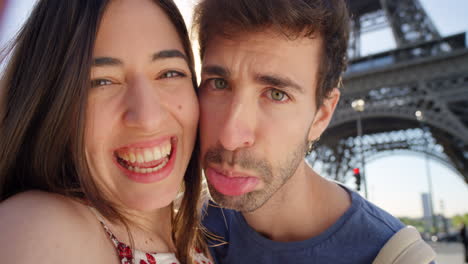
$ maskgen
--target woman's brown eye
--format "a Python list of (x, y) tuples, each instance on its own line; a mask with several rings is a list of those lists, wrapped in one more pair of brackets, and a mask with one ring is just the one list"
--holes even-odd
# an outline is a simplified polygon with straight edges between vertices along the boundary
[(92, 80), (91, 83), (92, 87), (96, 87), (101, 86), (110, 85), (113, 83), (109, 80), (103, 79), (95, 79), (97, 80)]
[(176, 71), (169, 71), (165, 73), (164, 73), (162, 78), (169, 78), (180, 77), (185, 76), (181, 73)]

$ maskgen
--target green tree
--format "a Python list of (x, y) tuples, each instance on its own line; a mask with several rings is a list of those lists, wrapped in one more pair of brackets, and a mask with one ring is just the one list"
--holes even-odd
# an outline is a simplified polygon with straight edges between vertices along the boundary
[(458, 227), (462, 225), (464, 223), (466, 225), (468, 225), (468, 213), (467, 213), (463, 215), (456, 215), (452, 218), (452, 222), (453, 226)]
[(407, 217), (403, 217), (399, 218), (399, 220), (406, 225), (410, 225), (415, 227), (419, 232), (424, 232), (424, 221), (421, 219), (415, 219)]

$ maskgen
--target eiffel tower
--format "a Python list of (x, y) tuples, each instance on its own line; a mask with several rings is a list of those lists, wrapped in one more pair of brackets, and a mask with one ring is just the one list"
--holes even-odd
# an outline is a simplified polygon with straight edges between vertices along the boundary
[[(349, 53), (350, 63), (343, 79), (344, 86), (341, 99), (331, 123), (315, 150), (307, 159), (311, 164), (320, 166), (325, 175), (342, 182), (353, 175), (352, 169), (382, 156), (405, 152), (420, 153), (445, 164), (459, 173), (468, 184), (468, 50), (465, 40), (465, 33), (445, 37), (441, 36), (418, 0), (350, 0), (349, 4), (353, 19), (352, 20)], [(396, 43), (396, 49), (361, 57), (361, 34), (390, 27)], [(360, 99), (364, 100), (365, 108), (361, 109), (351, 106)]]

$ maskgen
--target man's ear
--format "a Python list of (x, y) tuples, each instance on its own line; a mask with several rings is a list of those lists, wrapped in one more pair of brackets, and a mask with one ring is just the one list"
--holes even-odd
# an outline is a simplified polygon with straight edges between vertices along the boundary
[(324, 98), (322, 105), (318, 109), (316, 113), (314, 120), (310, 128), (308, 136), (309, 141), (317, 140), (328, 126), (329, 122), (330, 122), (336, 107), (339, 101), (340, 96), (340, 92), (338, 88), (333, 88), (333, 89), (328, 96)]

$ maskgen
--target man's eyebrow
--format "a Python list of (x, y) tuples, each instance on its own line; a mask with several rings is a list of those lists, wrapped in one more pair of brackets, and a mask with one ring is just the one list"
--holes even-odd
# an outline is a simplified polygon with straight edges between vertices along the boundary
[(297, 91), (304, 94), (304, 90), (301, 86), (290, 79), (289, 78), (276, 75), (272, 74), (257, 74), (255, 77), (255, 81), (256, 81), (264, 85), (275, 86), (273, 87), (284, 88), (292, 88)]
[(227, 79), (229, 78), (230, 74), (229, 70), (221, 66), (217, 65), (206, 65), (208, 66), (203, 66), (202, 70), (202, 74), (219, 76), (224, 78)]
[(93, 59), (92, 66), (98, 67), (109, 66), (120, 66), (124, 63), (120, 60), (115, 58), (109, 57), (98, 57)]
[(181, 58), (185, 60), (186, 61), (188, 61), (187, 57), (185, 54), (178, 50), (165, 50), (154, 53), (152, 57), (152, 61), (163, 59), (174, 58)]

